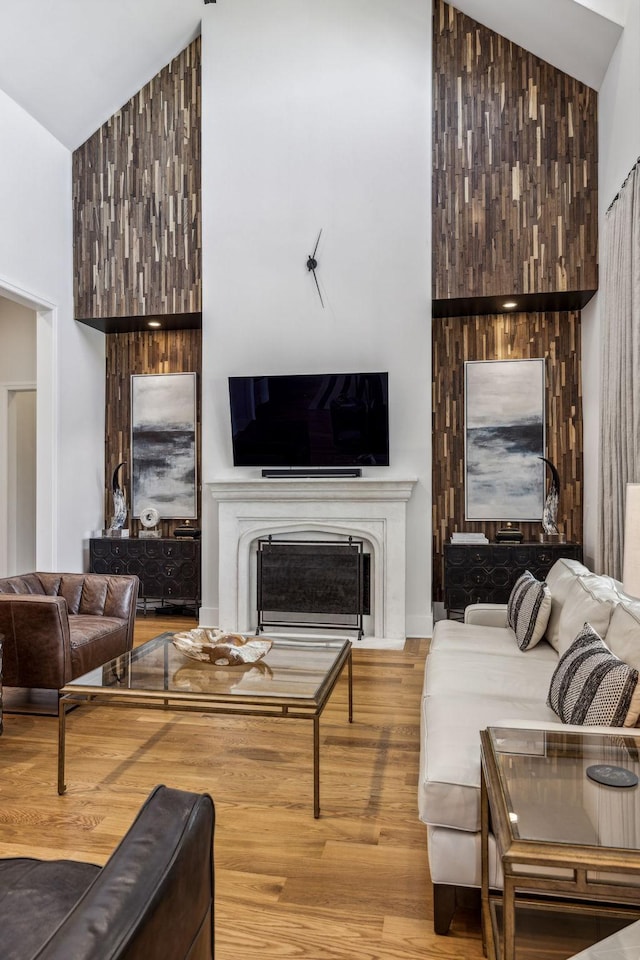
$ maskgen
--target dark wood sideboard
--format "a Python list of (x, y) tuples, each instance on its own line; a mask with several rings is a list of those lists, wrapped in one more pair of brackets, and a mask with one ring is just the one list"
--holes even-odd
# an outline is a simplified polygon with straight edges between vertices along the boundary
[(189, 603), (197, 608), (200, 600), (200, 584), (201, 544), (199, 539), (159, 538), (116, 538), (105, 537), (90, 539), (90, 572), (106, 574), (136, 574), (140, 580), (140, 596), (146, 613), (147, 600), (157, 600), (174, 605)]
[(503, 603), (508, 601), (513, 585), (521, 574), (528, 570), (538, 579), (544, 579), (551, 566), (562, 556), (582, 561), (582, 545), (575, 543), (556, 543), (524, 542), (520, 544), (508, 543), (468, 544), (444, 543), (444, 584), (445, 606), (448, 612), (464, 610), (469, 604), (480, 602)]

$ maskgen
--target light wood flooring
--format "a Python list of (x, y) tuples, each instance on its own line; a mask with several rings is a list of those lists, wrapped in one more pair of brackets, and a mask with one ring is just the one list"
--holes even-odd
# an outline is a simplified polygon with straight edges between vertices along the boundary
[[(426, 830), (418, 819), (416, 800), (419, 746), (419, 701), (428, 640), (408, 640), (402, 652), (359, 649), (354, 642), (354, 724), (348, 725), (346, 675), (340, 680), (321, 719), (321, 818), (315, 821), (312, 812), (312, 725), (307, 721), (211, 716), (101, 707), (76, 709), (67, 716), (67, 795), (57, 796), (57, 719), (5, 713), (0, 786), (0, 856), (62, 857), (103, 863), (127, 829), (151, 788), (158, 783), (211, 794), (216, 804), (216, 960), (364, 960), (479, 960), (482, 956), (479, 919), (474, 912), (458, 914), (447, 938), (434, 935), (426, 850)], [(167, 629), (186, 629), (194, 624), (185, 618), (170, 620), (151, 615), (137, 618), (136, 644)]]

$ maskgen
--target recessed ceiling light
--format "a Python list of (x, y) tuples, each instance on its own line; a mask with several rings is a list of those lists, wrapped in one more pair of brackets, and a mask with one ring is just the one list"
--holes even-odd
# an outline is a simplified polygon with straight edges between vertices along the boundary
[(158, 321), (148, 321), (148, 326), (153, 328), (157, 328), (161, 327), (161, 323)]
[(514, 301), (508, 301), (503, 303), (503, 305), (502, 305), (504, 309), (512, 309), (516, 307), (517, 307), (517, 303)]

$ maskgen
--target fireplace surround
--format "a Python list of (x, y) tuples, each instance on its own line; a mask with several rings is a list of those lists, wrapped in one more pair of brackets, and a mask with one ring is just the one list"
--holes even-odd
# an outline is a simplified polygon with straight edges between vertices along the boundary
[(255, 631), (257, 623), (257, 599), (256, 560), (258, 540), (270, 536), (280, 539), (314, 539), (345, 541), (352, 537), (363, 540), (371, 557), (371, 611), (364, 624), (365, 640), (387, 641), (393, 646), (405, 640), (406, 505), (415, 484), (415, 479), (402, 479), (293, 477), (289, 478), (214, 479), (205, 485), (218, 505), (219, 559), (219, 623), (226, 629), (247, 633)]

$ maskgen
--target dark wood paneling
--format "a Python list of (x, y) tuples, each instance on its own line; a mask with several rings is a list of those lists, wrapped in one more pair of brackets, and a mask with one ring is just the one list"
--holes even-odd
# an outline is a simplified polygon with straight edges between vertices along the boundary
[(201, 310), (200, 129), (200, 42), (197, 38), (73, 154), (74, 262), (75, 318), (88, 319), (197, 313)]
[(439, 0), (434, 0), (433, 177), (433, 299), (480, 297), (597, 289), (597, 94), (593, 90)]
[[(201, 373), (201, 330), (181, 330), (106, 335), (106, 412), (105, 437), (105, 528), (109, 524), (113, 510), (111, 483), (114, 469), (123, 460), (127, 464), (119, 476), (125, 487), (129, 510), (131, 505), (130, 456), (131, 426), (131, 398), (130, 387), (132, 374), (154, 374), (192, 372)], [(197, 512), (201, 516), (201, 457), (200, 452), (201, 396), (200, 377), (197, 377)], [(171, 536), (175, 527), (184, 522), (179, 520), (162, 520), (159, 526), (163, 537)], [(128, 516), (126, 525), (134, 536), (140, 531), (140, 523)]]
[[(494, 360), (546, 358), (546, 455), (558, 468), (561, 484), (558, 524), (568, 541), (582, 543), (582, 489), (583, 485), (582, 432), (582, 395), (580, 375), (581, 338), (580, 314), (576, 312), (547, 313), (448, 318), (433, 321), (433, 498), (434, 600), (442, 600), (442, 545), (455, 530), (482, 531), (492, 540), (502, 522), (465, 522), (464, 469), (464, 361), (469, 360)], [(527, 541), (537, 540), (543, 526), (536, 523), (521, 523), (519, 527)]]

